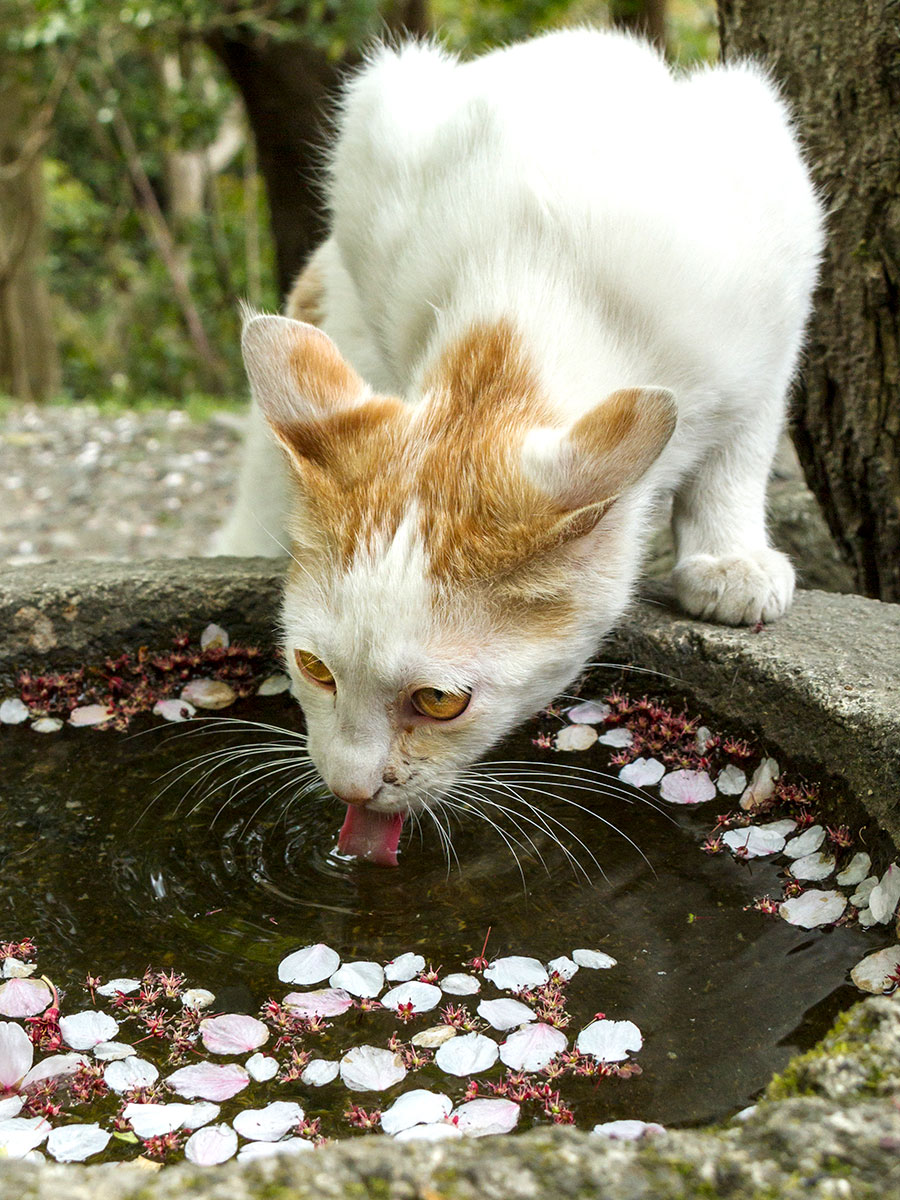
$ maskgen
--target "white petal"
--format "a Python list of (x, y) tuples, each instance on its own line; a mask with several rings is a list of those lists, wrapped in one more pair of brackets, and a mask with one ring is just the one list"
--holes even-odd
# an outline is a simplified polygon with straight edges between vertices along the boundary
[(540, 1023), (528, 1024), (517, 1032), (510, 1035), (500, 1046), (499, 1055), (504, 1064), (516, 1071), (524, 1070), (528, 1072), (542, 1070), (557, 1055), (565, 1050), (568, 1043), (565, 1035), (562, 1031), (551, 1026)]
[(119, 1031), (119, 1023), (106, 1013), (91, 1010), (87, 1010), (60, 1018), (59, 1025), (63, 1040), (74, 1050), (89, 1050), (101, 1042), (112, 1040)]
[(4, 978), (27, 978), (34, 974), (37, 964), (24, 962), (12, 956), (3, 961), (2, 968), (2, 974)]
[(12, 1017), (27, 1017), (36, 1015), (44, 1011), (52, 1002), (52, 993), (45, 983), (38, 979), (24, 978), (12, 978), (0, 985), (0, 1015)]
[(618, 778), (627, 784), (637, 787), (644, 787), (655, 786), (665, 775), (666, 769), (663, 763), (653, 758), (640, 757), (622, 767), (618, 773)]
[(136, 1135), (142, 1139), (168, 1133), (183, 1128), (194, 1130), (201, 1128), (217, 1117), (220, 1111), (218, 1105), (205, 1102), (191, 1104), (177, 1103), (131, 1103), (125, 1106), (123, 1115), (130, 1123)]
[(180, 699), (205, 710), (217, 710), (230, 706), (237, 698), (236, 692), (225, 682), (213, 679), (196, 679), (187, 684), (182, 690)]
[(298, 1014), (308, 1017), (328, 1017), (341, 1015), (354, 1005), (352, 998), (345, 990), (337, 988), (329, 988), (303, 992), (292, 992), (284, 997), (283, 1004)]
[(110, 1062), (104, 1070), (104, 1080), (110, 1089), (118, 1093), (123, 1093), (132, 1089), (148, 1087), (158, 1079), (159, 1072), (156, 1066), (135, 1056)]
[(784, 849), (784, 853), (788, 858), (795, 859), (803, 857), (818, 850), (824, 842), (826, 834), (824, 827), (820, 825), (814, 825), (805, 829), (802, 833), (788, 841)]
[(216, 1102), (227, 1100), (247, 1086), (250, 1080), (248, 1073), (241, 1065), (233, 1063), (218, 1065), (210, 1063), (199, 1063), (180, 1068), (168, 1077), (165, 1083), (177, 1093), (187, 1098), (199, 1098)]
[(392, 1051), (369, 1045), (362, 1045), (352, 1049), (341, 1058), (339, 1068), (341, 1079), (350, 1090), (361, 1091), (384, 1091), (405, 1078), (407, 1071), (399, 1055)]
[(762, 824), (757, 826), (759, 829), (781, 834), (786, 837), (797, 828), (797, 821), (788, 818)]
[(598, 1019), (592, 1022), (579, 1033), (576, 1043), (576, 1048), (579, 1053), (590, 1055), (602, 1062), (617, 1062), (626, 1059), (629, 1053), (638, 1052), (642, 1046), (642, 1035), (637, 1026), (630, 1021)]
[(31, 1068), (34, 1056), (34, 1048), (24, 1029), (14, 1022), (0, 1022), (0, 1086), (13, 1089)]
[(30, 728), (35, 732), (42, 734), (48, 734), (58, 732), (63, 726), (63, 722), (60, 718), (54, 717), (41, 717), (32, 722)]
[(765, 758), (754, 771), (750, 783), (743, 793), (739, 802), (742, 809), (749, 812), (772, 797), (775, 790), (775, 785), (780, 773), (778, 762), (771, 758)]
[(415, 1089), (400, 1096), (381, 1116), (381, 1124), (385, 1133), (393, 1135), (419, 1124), (429, 1124), (443, 1120), (449, 1116), (453, 1106), (450, 1098), (442, 1093), (434, 1093), (424, 1089)]
[(555, 738), (555, 748), (559, 751), (581, 751), (585, 750), (598, 741), (597, 730), (590, 724), (571, 724), (560, 729)]
[(159, 701), (154, 705), (153, 714), (158, 715), (171, 722), (179, 722), (187, 720), (196, 714), (194, 707), (186, 701), (178, 699), (165, 699)]
[(239, 1135), (250, 1140), (272, 1142), (276, 1142), (304, 1119), (304, 1109), (297, 1102), (275, 1101), (260, 1109), (248, 1109), (237, 1114), (232, 1121), (232, 1126)]
[(290, 678), (282, 673), (274, 673), (261, 682), (257, 690), (257, 694), (261, 696), (272, 696), (284, 693), (290, 688)]
[(102, 1152), (110, 1141), (111, 1133), (100, 1128), (99, 1124), (75, 1124), (54, 1128), (49, 1134), (47, 1141), (47, 1152), (59, 1162), (80, 1162), (95, 1154)]
[(504, 1098), (483, 1098), (473, 1100), (460, 1105), (454, 1112), (460, 1132), (466, 1136), (475, 1137), (509, 1133), (516, 1126), (520, 1113), (520, 1105)]
[(446, 1073), (460, 1077), (479, 1073), (492, 1067), (499, 1057), (499, 1048), (493, 1040), (479, 1033), (474, 1032), (455, 1037), (438, 1048), (434, 1061), (438, 1068)]
[(0, 723), (11, 725), (21, 724), (29, 718), (29, 708), (18, 698), (14, 697), (6, 699), (0, 703)]
[(477, 1013), (495, 1029), (502, 1031), (516, 1028), (524, 1023), (536, 1021), (536, 1015), (528, 1006), (512, 998), (502, 998), (482, 1001), (477, 1008)]
[(900, 968), (900, 945), (896, 944), (866, 956), (851, 970), (851, 979), (859, 989), (874, 994), (880, 994), (894, 988), (897, 984), (888, 982), (888, 977), (897, 973)]
[(608, 969), (617, 965), (617, 960), (604, 952), (590, 949), (574, 949), (571, 956), (578, 966), (590, 969)]
[(833, 873), (836, 863), (833, 855), (818, 851), (794, 860), (789, 869), (790, 873), (798, 880), (816, 881), (824, 879)]
[(874, 918), (869, 907), (865, 907), (859, 910), (857, 918), (859, 924), (862, 928), (867, 929), (872, 927), (877, 923)]
[(612, 713), (610, 706), (600, 701), (591, 700), (579, 704), (569, 709), (566, 715), (571, 723), (592, 725), (601, 723)]
[(416, 1033), (411, 1039), (412, 1045), (424, 1048), (435, 1049), (457, 1035), (457, 1030), (451, 1025), (438, 1025)]
[(751, 825), (746, 827), (726, 831), (723, 835), (723, 843), (734, 852), (743, 851), (742, 857), (752, 858), (772, 855), (778, 853), (784, 848), (785, 840), (783, 833), (769, 831), (761, 827)]
[(890, 864), (880, 881), (872, 891), (869, 898), (869, 907), (876, 923), (884, 924), (891, 920), (900, 902), (900, 868), (896, 862)]
[(111, 1062), (134, 1056), (137, 1052), (136, 1047), (117, 1041), (100, 1042), (94, 1047), (92, 1053), (97, 1060)]
[(876, 876), (869, 876), (862, 881), (851, 896), (850, 901), (853, 905), (860, 909), (868, 906), (869, 898), (872, 892), (879, 882)]
[(0, 1157), (22, 1158), (47, 1138), (51, 1130), (50, 1122), (41, 1117), (27, 1118), (15, 1117), (0, 1122)]
[(229, 635), (224, 628), (214, 623), (210, 623), (202, 632), (200, 638), (201, 649), (218, 648), (224, 649), (229, 647), (230, 641)]
[(245, 1066), (252, 1079), (259, 1082), (269, 1081), (277, 1074), (279, 1067), (278, 1059), (259, 1053), (255, 1053), (246, 1060)]
[(377, 997), (384, 985), (384, 971), (381, 965), (375, 962), (362, 962), (344, 963), (329, 979), (330, 986), (343, 989), (353, 996), (363, 998), (372, 998)]
[(484, 976), (499, 990), (520, 990), (542, 985), (548, 981), (549, 977), (545, 968), (537, 959), (524, 956), (508, 956), (494, 961), (485, 969)]
[(242, 1054), (256, 1049), (265, 1044), (269, 1036), (269, 1028), (257, 1018), (244, 1014), (224, 1014), (202, 1020), (199, 1027), (202, 1041), (206, 1049), (215, 1054)]
[(110, 719), (114, 714), (114, 710), (104, 705), (95, 704), (77, 707), (69, 713), (69, 724), (78, 727), (87, 727), (97, 725)]
[(739, 795), (743, 793), (747, 785), (747, 780), (745, 772), (733, 764), (728, 764), (720, 772), (716, 780), (716, 786), (719, 792), (724, 795)]
[(185, 991), (181, 997), (181, 1002), (184, 1007), (196, 1010), (201, 1011), (211, 1006), (215, 1000), (215, 994), (206, 989), (198, 988), (192, 988)]
[(413, 981), (400, 984), (389, 991), (382, 998), (382, 1005), (395, 1011), (402, 1005), (412, 1004), (414, 1013), (420, 1013), (432, 1010), (440, 1003), (442, 996), (441, 989), (435, 985)]
[(566, 956), (561, 956), (552, 960), (547, 964), (548, 970), (555, 973), (560, 976), (563, 980), (567, 981), (574, 977), (579, 969), (579, 965), (572, 959)]
[(798, 896), (783, 902), (779, 908), (779, 915), (789, 923), (807, 929), (837, 921), (844, 912), (847, 902), (846, 897), (838, 891), (824, 891), (816, 889), (810, 889)]
[(459, 1140), (463, 1136), (457, 1126), (451, 1122), (445, 1122), (414, 1126), (397, 1134), (394, 1140), (398, 1142), (414, 1141), (435, 1142), (450, 1140)]
[(288, 955), (278, 966), (278, 978), (283, 982), (299, 985), (308, 985), (324, 981), (337, 970), (340, 964), (340, 957), (332, 948), (320, 943), (316, 943), (305, 947)]
[(301, 1075), (301, 1081), (308, 1086), (321, 1087), (333, 1081), (339, 1075), (340, 1065), (337, 1061), (318, 1059), (311, 1059)]
[(263, 1158), (274, 1157), (280, 1155), (295, 1155), (313, 1151), (315, 1147), (311, 1141), (297, 1137), (278, 1142), (253, 1142), (241, 1147), (237, 1157), (239, 1162), (253, 1161)]
[(475, 976), (462, 973), (452, 973), (440, 979), (440, 985), (443, 992), (449, 995), (464, 995), (477, 994), (481, 989), (480, 981)]
[(25, 1088), (48, 1079), (55, 1079), (76, 1073), (81, 1066), (89, 1063), (86, 1055), (75, 1053), (53, 1055), (42, 1060), (30, 1069), (22, 1081), (21, 1088)]
[(626, 748), (632, 745), (633, 739), (632, 733), (626, 727), (616, 727), (601, 735), (599, 739), (600, 744), (620, 748)]
[(214, 1165), (224, 1162), (233, 1157), (239, 1144), (237, 1135), (229, 1125), (221, 1124), (203, 1128), (192, 1134), (185, 1145), (185, 1158), (196, 1165)]
[(842, 886), (849, 886), (859, 884), (866, 878), (871, 865), (871, 858), (866, 852), (856, 852), (849, 863), (836, 875), (836, 882)]
[(394, 982), (405, 982), (413, 979), (425, 969), (425, 959), (421, 955), (411, 952), (407, 952), (397, 957), (387, 964), (384, 974), (387, 980)]
[(128, 978), (116, 978), (109, 981), (105, 984), (96, 988), (96, 994), (106, 997), (110, 997), (115, 995), (119, 992), (126, 995), (131, 994), (140, 989), (143, 980)]
[(650, 1123), (633, 1119), (621, 1119), (595, 1125), (591, 1132), (600, 1135), (616, 1140), (636, 1140), (644, 1136), (665, 1133), (664, 1127), (656, 1123)]
[(12, 1118), (18, 1115), (24, 1104), (24, 1098), (18, 1095), (13, 1095), (0, 1100), (0, 1121), (4, 1121)]
[(676, 770), (665, 775), (660, 786), (660, 796), (666, 801), (677, 804), (690, 805), (706, 802), (715, 798), (717, 788), (706, 771), (692, 770)]

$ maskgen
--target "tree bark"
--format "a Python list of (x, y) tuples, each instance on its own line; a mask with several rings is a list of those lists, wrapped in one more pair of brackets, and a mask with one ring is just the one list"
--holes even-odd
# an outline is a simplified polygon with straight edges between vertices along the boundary
[[(255, 139), (260, 172), (265, 180), (276, 255), (279, 291), (285, 298), (297, 274), (325, 233), (325, 217), (320, 186), (322, 151), (330, 137), (329, 104), (336, 94), (344, 71), (360, 62), (359, 50), (352, 50), (338, 60), (330, 59), (325, 51), (305, 41), (290, 41), (213, 31), (206, 41), (224, 64), (243, 97)], [(384, 7), (381, 27), (371, 33), (389, 34), (404, 29), (417, 35), (428, 31), (424, 0), (404, 0)]]
[(608, 5), (611, 22), (614, 26), (642, 36), (653, 42), (659, 50), (666, 52), (666, 0), (609, 0)]
[(792, 108), (828, 213), (829, 236), (809, 334), (803, 382), (798, 386), (791, 431), (809, 486), (818, 497), (829, 525), (864, 595), (900, 602), (900, 189), (900, 0), (719, 0), (720, 33), (725, 60), (750, 54), (769, 63)]

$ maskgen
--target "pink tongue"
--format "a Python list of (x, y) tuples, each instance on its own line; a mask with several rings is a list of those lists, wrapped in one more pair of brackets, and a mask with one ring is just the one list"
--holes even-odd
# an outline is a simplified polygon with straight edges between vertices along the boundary
[(339, 835), (338, 849), (340, 853), (366, 860), (381, 866), (397, 867), (397, 851), (404, 818), (402, 813), (382, 813), (348, 803), (346, 816)]

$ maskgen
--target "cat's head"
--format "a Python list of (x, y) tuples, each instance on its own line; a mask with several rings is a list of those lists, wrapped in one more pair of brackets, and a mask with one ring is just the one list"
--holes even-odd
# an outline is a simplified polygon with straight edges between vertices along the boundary
[(582, 668), (595, 645), (626, 606), (637, 559), (634, 523), (628, 520), (628, 496), (667, 443), (676, 422), (672, 394), (659, 388), (631, 388), (605, 397), (571, 427), (563, 426), (514, 330), (507, 324), (474, 327), (441, 355), (409, 400), (373, 394), (325, 335), (313, 326), (276, 316), (255, 316), (246, 322), (242, 347), (254, 397), (287, 455), (292, 482), (292, 506), (287, 523), (292, 555), (283, 608), (284, 650), (296, 697), (307, 715), (309, 754), (334, 795), (369, 812), (408, 812), (466, 789), (459, 775), (511, 728), (547, 704)]

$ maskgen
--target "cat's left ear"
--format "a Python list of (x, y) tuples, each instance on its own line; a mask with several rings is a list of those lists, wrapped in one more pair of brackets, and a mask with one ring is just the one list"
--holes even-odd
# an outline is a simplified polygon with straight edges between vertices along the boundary
[(666, 446), (675, 429), (677, 412), (674, 394), (666, 388), (645, 387), (624, 389), (613, 393), (577, 421), (569, 430), (532, 429), (523, 446), (523, 465), (527, 474), (540, 489), (550, 495), (564, 513), (554, 527), (559, 544), (589, 533), (621, 494), (638, 483)]

